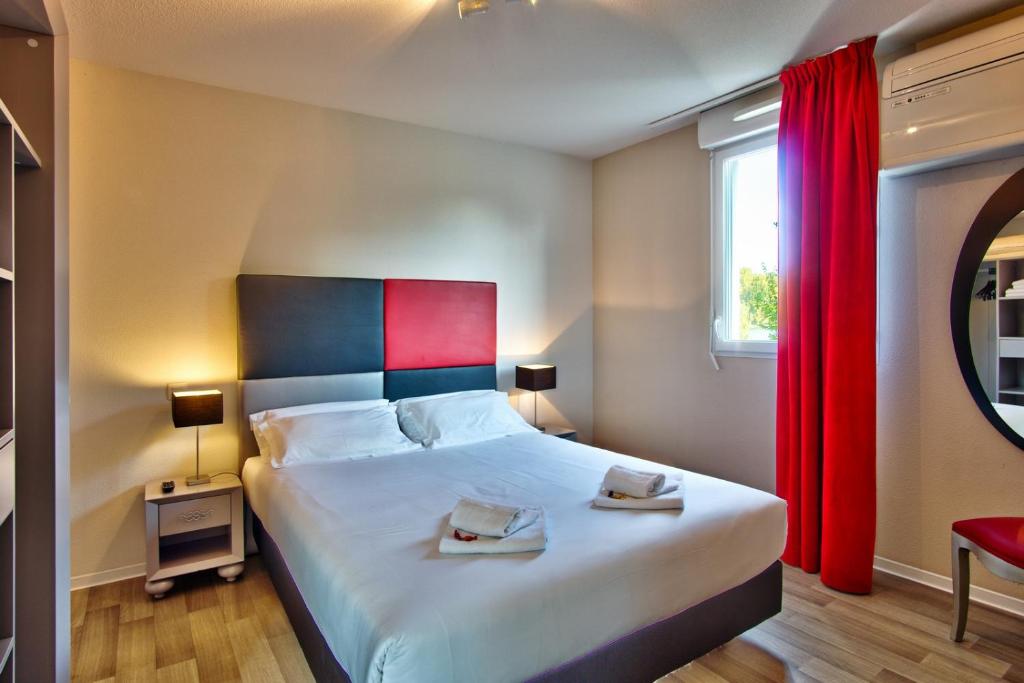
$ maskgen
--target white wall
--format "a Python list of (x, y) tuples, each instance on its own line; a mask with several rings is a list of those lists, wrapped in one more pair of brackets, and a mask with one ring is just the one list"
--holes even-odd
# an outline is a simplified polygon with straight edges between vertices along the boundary
[(774, 491), (775, 362), (771, 359), (720, 358), (721, 371), (714, 370), (708, 354), (708, 325), (710, 290), (709, 156), (697, 146), (696, 126), (690, 126), (601, 158), (594, 163), (594, 280), (595, 316), (594, 387), (595, 438), (598, 445)]
[[(995, 515), (1024, 515), (1024, 453), (1001, 436), (986, 420), (969, 395), (955, 359), (950, 330), (949, 297), (954, 270), (964, 238), (978, 211), (996, 188), (1024, 164), (1024, 157), (939, 171), (880, 183), (878, 418), (878, 555), (946, 576), (950, 574), (949, 537), (951, 523), (957, 519)], [(1002, 593), (1024, 598), (1024, 588), (993, 577), (974, 563), (973, 582)]]
[(71, 73), (71, 231), (72, 571), (80, 583), (139, 571), (144, 558), (142, 483), (190, 471), (195, 434), (173, 429), (163, 387), (173, 381), (209, 384), (226, 390), (225, 425), (203, 429), (203, 470), (236, 469), (236, 359), (234, 278), (239, 272), (487, 280), (499, 283), (499, 385), (509, 389), (516, 361), (543, 360), (558, 364), (559, 388), (541, 395), (541, 420), (574, 425), (589, 439), (592, 420), (592, 277), (591, 164), (567, 156), (164, 78), (73, 62)]
[[(594, 164), (595, 443), (766, 489), (774, 490), (774, 441), (775, 361), (721, 358), (722, 370), (715, 373), (707, 358), (709, 283), (709, 156), (698, 148), (692, 126), (603, 157)], [(987, 198), (1024, 160), (1015, 158), (880, 183), (878, 415), (878, 555), (948, 577), (950, 524), (957, 518), (1023, 514), (1024, 454), (992, 429), (970, 398), (957, 366), (949, 328), (949, 290), (957, 257), (968, 228)], [(1024, 590), (976, 568), (974, 583), (1005, 594), (1024, 597)]]

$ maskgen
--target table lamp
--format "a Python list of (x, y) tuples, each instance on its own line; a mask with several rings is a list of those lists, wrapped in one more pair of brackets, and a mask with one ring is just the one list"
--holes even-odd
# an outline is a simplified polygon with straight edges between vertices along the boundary
[(537, 428), (537, 392), (556, 388), (556, 366), (547, 364), (516, 365), (516, 388), (533, 392), (534, 398), (534, 407), (533, 426)]
[(218, 424), (223, 423), (223, 396), (220, 390), (199, 390), (197, 391), (177, 391), (172, 393), (172, 415), (173, 423), (176, 428), (196, 427), (196, 472), (194, 476), (187, 476), (186, 482), (188, 486), (210, 483), (210, 477), (199, 472), (199, 427), (203, 425)]

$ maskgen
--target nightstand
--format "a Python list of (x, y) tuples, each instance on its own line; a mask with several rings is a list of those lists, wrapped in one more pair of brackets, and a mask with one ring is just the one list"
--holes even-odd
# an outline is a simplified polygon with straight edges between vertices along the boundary
[(565, 427), (548, 425), (541, 425), (542, 428), (545, 434), (572, 441), (577, 441), (577, 432), (573, 429)]
[(167, 493), (161, 491), (161, 481), (148, 482), (145, 489), (145, 501), (147, 552), (146, 592), (159, 599), (174, 586), (174, 577), (198, 571), (216, 568), (220, 576), (231, 583), (244, 570), (244, 550), (242, 484), (236, 475), (220, 475), (207, 484), (188, 486), (183, 478), (176, 478), (174, 491)]

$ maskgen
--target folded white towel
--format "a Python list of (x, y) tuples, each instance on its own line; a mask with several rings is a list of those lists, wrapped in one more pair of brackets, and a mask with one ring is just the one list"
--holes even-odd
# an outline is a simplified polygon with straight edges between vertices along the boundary
[(1012, 286), (1020, 288), (1024, 288), (1024, 279), (1020, 279), (1012, 281)]
[[(536, 516), (533, 523), (503, 538), (472, 534), (458, 530), (449, 523), (439, 543), (439, 551), (444, 554), (500, 554), (530, 552), (543, 550), (546, 545), (546, 528), (543, 510), (535, 507)], [(456, 532), (463, 540), (456, 538)]]
[(615, 465), (610, 467), (604, 478), (602, 485), (603, 489), (639, 498), (656, 495), (665, 485), (665, 475), (660, 473), (639, 471)]
[(468, 498), (461, 498), (450, 515), (450, 523), (453, 527), (471, 534), (495, 537), (505, 537), (533, 523), (537, 517), (537, 509), (512, 506)]
[(595, 507), (622, 509), (654, 510), (661, 509), (683, 509), (683, 494), (681, 490), (681, 480), (668, 480), (656, 496), (644, 497), (632, 497), (618, 492), (614, 493), (602, 487), (598, 494), (592, 502)]
[(1006, 290), (1005, 296), (1009, 298), (1015, 298), (1024, 296), (1024, 288), (1018, 289), (1011, 288)]

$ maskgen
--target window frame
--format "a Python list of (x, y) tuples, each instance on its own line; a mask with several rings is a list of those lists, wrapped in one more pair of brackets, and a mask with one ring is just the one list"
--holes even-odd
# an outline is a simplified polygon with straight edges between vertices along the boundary
[(729, 318), (731, 303), (730, 297), (731, 255), (731, 234), (727, 240), (726, 230), (730, 227), (728, 212), (731, 206), (730, 187), (725, 181), (724, 172), (728, 160), (777, 144), (777, 130), (773, 130), (712, 151), (711, 158), (712, 241), (711, 326), (712, 354), (716, 356), (763, 358), (777, 358), (778, 342), (766, 340), (732, 340), (723, 337), (720, 333)]

